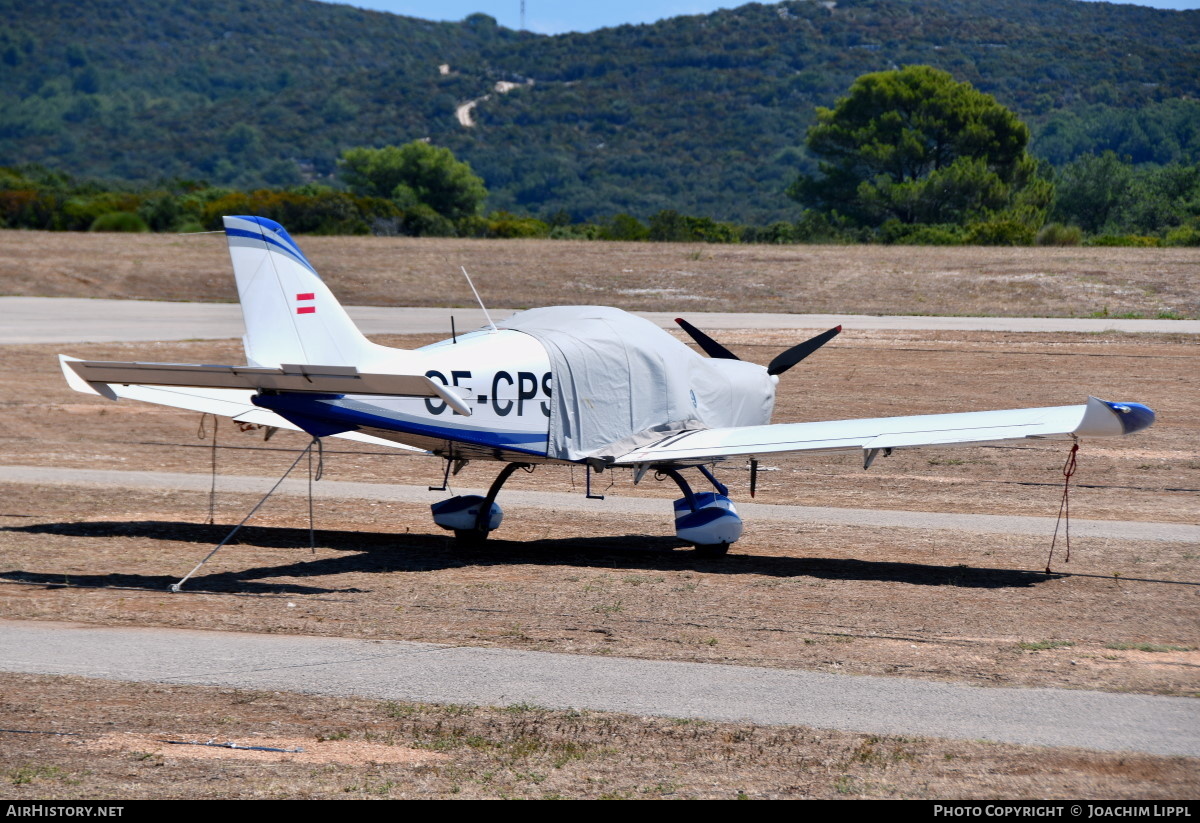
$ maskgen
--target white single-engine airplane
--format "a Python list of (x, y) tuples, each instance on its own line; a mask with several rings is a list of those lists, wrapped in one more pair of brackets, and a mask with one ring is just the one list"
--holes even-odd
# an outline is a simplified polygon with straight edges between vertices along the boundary
[[(567, 306), (525, 310), (500, 323), (415, 350), (394, 349), (372, 343), (361, 334), (283, 226), (262, 217), (232, 216), (223, 221), (245, 322), (246, 366), (230, 366), (86, 361), (59, 356), (71, 388), (115, 399), (122, 397), (230, 417), (238, 421), (433, 453), (458, 470), (469, 460), (494, 460), (507, 463), (485, 496), (460, 496), (433, 505), (433, 521), (465, 541), (481, 540), (500, 525), (502, 514), (494, 499), (513, 470), (541, 463), (584, 464), (589, 472), (629, 466), (637, 483), (649, 470), (673, 478), (684, 496), (674, 503), (677, 536), (707, 556), (722, 555), (742, 534), (742, 523), (726, 490), (707, 467), (730, 458), (750, 458), (753, 472), (760, 456), (785, 452), (861, 452), (867, 468), (878, 454), (909, 447), (994, 444), (1001, 441), (1060, 440), (1129, 434), (1153, 424), (1154, 412), (1144, 405), (1090, 399), (1083, 405), (870, 419), (770, 424), (778, 377), (838, 333), (840, 326), (780, 354), (767, 367), (743, 361), (687, 322), (678, 322), (710, 357), (704, 358), (650, 322), (614, 308)], [(694, 493), (680, 471), (695, 468), (715, 489)]]

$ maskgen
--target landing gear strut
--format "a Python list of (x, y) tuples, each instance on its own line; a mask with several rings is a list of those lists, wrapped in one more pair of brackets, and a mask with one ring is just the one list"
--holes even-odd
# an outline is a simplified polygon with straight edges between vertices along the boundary
[[(656, 467), (658, 479), (669, 477), (675, 482), (684, 496), (673, 503), (677, 538), (695, 546), (696, 557), (715, 558), (726, 555), (730, 545), (739, 539), (743, 529), (742, 522), (728, 494), (728, 490), (705, 466), (698, 469), (713, 485), (716, 491), (694, 492), (677, 469), (669, 467)], [(431, 507), (434, 521), (439, 527), (453, 532), (459, 545), (479, 545), (501, 524), (503, 513), (495, 501), (506, 480), (518, 469), (533, 470), (534, 464), (508, 463), (501, 471), (484, 495), (462, 495), (436, 503)]]

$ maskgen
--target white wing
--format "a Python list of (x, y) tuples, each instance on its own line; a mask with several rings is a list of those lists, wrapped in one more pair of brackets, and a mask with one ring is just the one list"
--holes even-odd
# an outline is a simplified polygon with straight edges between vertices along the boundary
[(978, 445), (1017, 440), (1066, 439), (1127, 434), (1152, 424), (1155, 413), (1139, 403), (1109, 403), (1093, 397), (1085, 405), (835, 421), (779, 424), (700, 430), (675, 434), (622, 455), (615, 460), (616, 465), (697, 463), (734, 456), (750, 456), (788, 452), (814, 452), (865, 451), (923, 446)]

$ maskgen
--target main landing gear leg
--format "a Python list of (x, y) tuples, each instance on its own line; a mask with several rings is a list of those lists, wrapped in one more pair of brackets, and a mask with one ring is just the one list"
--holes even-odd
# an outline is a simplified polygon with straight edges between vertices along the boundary
[(684, 499), (689, 510), (695, 511), (697, 508), (695, 495), (690, 486), (687, 482), (677, 470), (668, 468), (664, 468), (659, 470), (661, 474), (670, 478), (676, 483), (684, 495)]
[(457, 541), (462, 544), (477, 544), (486, 540), (490, 532), (500, 526), (503, 511), (494, 503), (501, 488), (514, 471), (522, 468), (531, 471), (533, 467), (529, 464), (508, 463), (491, 485), (486, 496), (472, 495), (460, 496), (436, 503), (431, 507), (435, 523), (445, 529), (453, 531)]
[(491, 485), (477, 514), (474, 528), (463, 534), (456, 531), (456, 537), (469, 543), (483, 542), (490, 532), (489, 522), (492, 506), (505, 482), (517, 469), (528, 468), (528, 464), (514, 463), (509, 463), (503, 469)]

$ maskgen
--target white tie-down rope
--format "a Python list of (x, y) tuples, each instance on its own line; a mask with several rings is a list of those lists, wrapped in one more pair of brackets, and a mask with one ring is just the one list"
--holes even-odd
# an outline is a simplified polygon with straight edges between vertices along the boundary
[[(231, 540), (242, 527), (258, 510), (277, 489), (292, 471), (306, 455), (310, 455), (314, 444), (319, 442), (319, 438), (314, 437), (312, 442), (299, 454), (295, 460), (272, 487), (243, 519), (217, 546), (186, 575), (176, 583), (170, 585), (169, 590), (173, 592), (180, 592), (184, 583), (189, 579), (225, 545)], [(311, 515), (311, 472), (310, 475), (310, 539), (313, 539)], [(315, 551), (315, 539), (313, 545)]]

